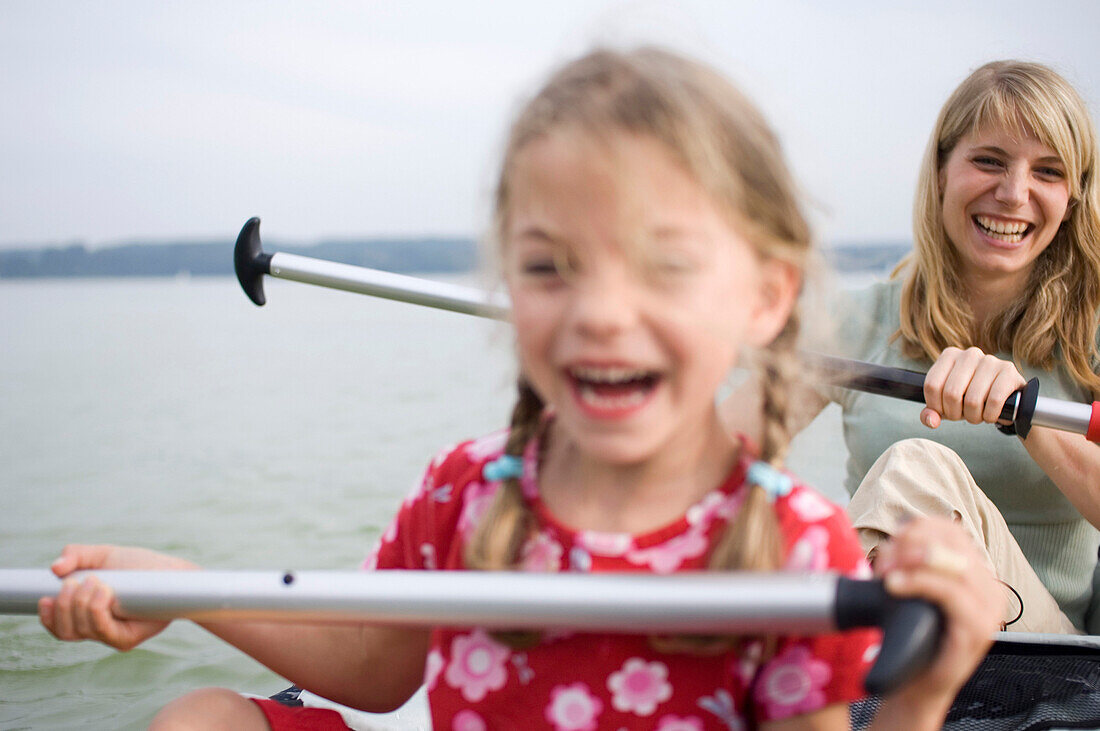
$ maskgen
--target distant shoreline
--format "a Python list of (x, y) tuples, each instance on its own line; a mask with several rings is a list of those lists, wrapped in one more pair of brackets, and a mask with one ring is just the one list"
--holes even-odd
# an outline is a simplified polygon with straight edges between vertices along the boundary
[[(0, 250), (0, 279), (23, 279), (46, 278), (220, 276), (234, 274), (232, 260), (233, 242), (181, 241), (165, 243), (131, 243), (92, 249), (80, 243), (53, 247)], [(272, 250), (398, 273), (461, 273), (478, 269), (478, 248), (475, 240), (458, 238), (372, 238), (357, 240), (323, 241), (313, 245), (272, 246)], [(828, 262), (840, 272), (879, 271), (891, 268), (910, 250), (909, 242), (891, 242), (879, 244), (844, 244), (828, 247), (823, 251)]]

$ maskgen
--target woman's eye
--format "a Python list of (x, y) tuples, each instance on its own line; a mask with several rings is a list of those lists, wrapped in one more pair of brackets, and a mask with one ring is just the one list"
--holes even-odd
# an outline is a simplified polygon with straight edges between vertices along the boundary
[(1054, 180), (1061, 180), (1065, 178), (1065, 174), (1061, 169), (1050, 167), (1042, 167), (1035, 170), (1036, 174), (1042, 177)]
[(973, 162), (980, 167), (991, 168), (998, 168), (1002, 166), (1002, 164), (1000, 160), (996, 158), (987, 156), (974, 157)]

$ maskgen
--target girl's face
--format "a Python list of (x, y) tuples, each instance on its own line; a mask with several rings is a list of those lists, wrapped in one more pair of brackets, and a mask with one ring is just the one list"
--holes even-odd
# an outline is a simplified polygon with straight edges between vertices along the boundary
[(1022, 292), (1035, 260), (1051, 242), (1060, 226), (1070, 216), (1069, 193), (1065, 165), (1056, 152), (1034, 137), (1015, 130), (996, 128), (970, 133), (959, 141), (940, 170), (944, 227), (962, 262), (963, 281), (973, 283), (993, 279), (1008, 280), (1018, 293)]
[(503, 253), (521, 368), (529, 383), (556, 412), (557, 426), (583, 453), (607, 463), (635, 464), (659, 455), (663, 449), (684, 449), (715, 438), (721, 428), (715, 415), (714, 396), (744, 345), (761, 346), (771, 341), (785, 323), (800, 281), (794, 267), (772, 260), (761, 261), (701, 188), (659, 142), (644, 136), (622, 135), (610, 151), (559, 132), (528, 144), (514, 160), (511, 204), (504, 233)]

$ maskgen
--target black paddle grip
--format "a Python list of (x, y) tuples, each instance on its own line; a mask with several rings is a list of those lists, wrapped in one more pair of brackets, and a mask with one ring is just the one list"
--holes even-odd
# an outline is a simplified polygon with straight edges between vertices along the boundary
[(234, 250), (234, 267), (239, 283), (250, 300), (258, 306), (264, 305), (266, 301), (262, 278), (264, 274), (269, 274), (272, 255), (263, 252), (259, 233), (260, 219), (254, 216), (244, 224), (237, 238)]
[(838, 581), (835, 610), (836, 626), (840, 629), (873, 626), (879, 626), (884, 630), (880, 653), (864, 680), (865, 690), (874, 695), (886, 695), (917, 675), (927, 667), (937, 652), (944, 629), (943, 615), (938, 606), (921, 599), (897, 598), (887, 593), (881, 580), (864, 581), (841, 577)]

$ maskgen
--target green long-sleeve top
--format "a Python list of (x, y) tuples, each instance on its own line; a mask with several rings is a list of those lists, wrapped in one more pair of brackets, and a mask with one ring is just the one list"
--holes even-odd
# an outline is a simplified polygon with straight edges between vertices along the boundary
[[(1097, 566), (1100, 531), (1087, 522), (1032, 459), (1018, 439), (1000, 433), (994, 426), (945, 421), (933, 431), (919, 422), (920, 404), (844, 389), (827, 389), (827, 396), (841, 405), (844, 436), (849, 451), (845, 488), (852, 494), (875, 461), (891, 444), (907, 438), (922, 437), (944, 444), (959, 454), (980, 487), (1001, 512), (1010, 530), (1037, 574), (1074, 625), (1092, 634), (1100, 634), (1100, 611), (1093, 611), (1100, 597)], [(845, 293), (837, 330), (838, 351), (848, 358), (925, 372), (932, 362), (907, 359), (890, 339), (899, 327), (901, 282), (896, 280)], [(1050, 372), (1023, 368), (1025, 378), (1038, 377), (1042, 396), (1084, 402), (1092, 400), (1060, 367)], [(1011, 360), (1010, 354), (1000, 353), (998, 357)]]

